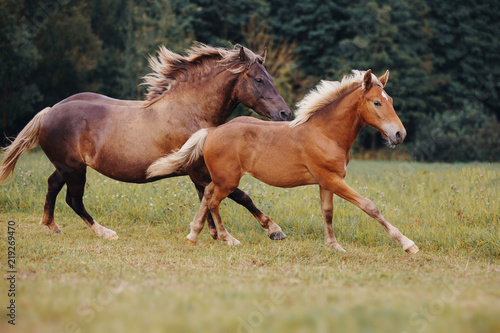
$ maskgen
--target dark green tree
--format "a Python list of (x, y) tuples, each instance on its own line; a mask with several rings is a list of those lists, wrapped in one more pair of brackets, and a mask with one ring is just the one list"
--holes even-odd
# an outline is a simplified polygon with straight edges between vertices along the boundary
[(326, 1), (316, 0), (292, 2), (284, 0), (271, 0), (270, 18), (269, 22), (272, 28), (272, 33), (278, 38), (286, 39), (297, 44), (295, 51), (299, 55), (301, 68), (309, 75), (324, 79), (331, 78), (333, 73), (331, 71), (340, 53), (339, 44), (345, 35), (350, 16), (349, 9), (349, 1), (345, 0), (335, 1)]
[(33, 73), (40, 60), (38, 51), (33, 42), (38, 29), (46, 23), (41, 16), (36, 24), (28, 20), (24, 13), (31, 10), (29, 2), (5, 0), (0, 2), (0, 46), (0, 104), (1, 110), (0, 126), (2, 131), (5, 135), (12, 136), (16, 134), (18, 130), (35, 111), (35, 104), (42, 98), (34, 79)]
[[(98, 91), (99, 83), (96, 79), (95, 71), (101, 54), (102, 41), (93, 33), (91, 23), (91, 16), (94, 9), (91, 3), (76, 1), (62, 3), (51, 15), (45, 26), (40, 28), (34, 41), (41, 58), (40, 65), (35, 72), (35, 81), (43, 96), (43, 103), (39, 103), (39, 108), (50, 106), (69, 96), (82, 91)], [(39, 7), (45, 2), (40, 1)]]
[[(446, 104), (446, 109), (462, 108), (465, 101), (471, 100), (483, 104), (488, 112), (494, 112), (498, 116), (500, 112), (500, 85), (497, 80), (500, 75), (500, 22), (498, 18), (500, 11), (500, 2), (496, 1), (473, 1), (438, 2), (427, 1), (430, 9), (428, 17), (432, 30), (432, 38), (429, 45), (433, 52), (432, 64), (435, 69), (434, 79), (442, 83), (439, 93), (442, 99)], [(435, 110), (440, 113), (446, 110)]]
[(228, 42), (236, 44), (244, 41), (242, 34), (242, 28), (246, 27), (252, 18), (256, 16), (259, 20), (263, 20), (269, 15), (269, 5), (267, 0), (243, 0), (225, 1), (203, 0), (191, 0), (187, 1), (179, 0), (175, 0), (179, 3), (185, 3), (180, 6), (181, 11), (188, 12), (191, 16), (190, 20), (196, 34), (196, 39), (201, 42), (216, 45), (227, 46)]

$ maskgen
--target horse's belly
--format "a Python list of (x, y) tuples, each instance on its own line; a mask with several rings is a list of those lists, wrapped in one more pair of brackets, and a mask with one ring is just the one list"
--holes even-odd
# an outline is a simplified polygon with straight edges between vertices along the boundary
[(275, 165), (272, 169), (268, 168), (250, 170), (246, 172), (255, 178), (269, 185), (283, 188), (287, 188), (307, 185), (316, 184), (316, 181), (305, 167), (299, 165), (283, 167), (279, 167)]

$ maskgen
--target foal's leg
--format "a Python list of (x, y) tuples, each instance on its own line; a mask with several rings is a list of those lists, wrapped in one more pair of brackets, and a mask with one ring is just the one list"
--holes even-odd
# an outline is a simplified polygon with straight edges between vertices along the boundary
[(202, 230), (206, 219), (209, 214), (206, 197), (204, 195), (201, 200), (200, 207), (198, 211), (190, 225), (191, 230), (187, 237), (188, 244), (196, 245), (198, 237)]
[[(208, 212), (207, 216), (206, 216), (209, 232), (211, 236), (214, 240), (218, 239), (217, 231), (212, 217), (210, 213)], [(200, 201), (202, 201), (204, 195), (205, 187), (197, 184), (195, 184), (195, 185)], [(200, 228), (203, 228), (203, 224), (202, 227)], [(196, 241), (193, 242), (196, 243)]]
[(400, 244), (407, 253), (412, 254), (417, 253), (419, 250), (413, 241), (404, 236), (400, 231), (389, 223), (382, 215), (375, 204), (368, 199), (363, 197), (360, 195), (345, 183), (344, 179), (337, 176), (332, 178), (325, 187), (344, 199), (352, 203), (358, 207), (371, 217), (377, 220), (384, 228), (392, 239)]
[(84, 206), (82, 199), (83, 197), (86, 179), (86, 167), (75, 169), (70, 172), (63, 173), (63, 177), (67, 185), (67, 191), (66, 202), (87, 224), (94, 232), (97, 236), (105, 238), (105, 239), (114, 240), (118, 239), (118, 235), (112, 230), (106, 228), (100, 225), (89, 215)]
[(54, 212), (56, 199), (58, 194), (61, 190), (65, 183), (63, 179), (59, 173), (56, 170), (48, 179), (48, 188), (46, 196), (46, 200), (43, 214), (42, 218), (41, 223), (49, 228), (49, 230), (56, 233), (60, 233), (61, 231), (59, 227), (54, 220)]
[(342, 246), (337, 242), (333, 229), (332, 225), (333, 211), (333, 192), (328, 191), (324, 189), (320, 185), (321, 212), (323, 216), (325, 232), (325, 241), (326, 245), (331, 247), (342, 252), (346, 252), (345, 251)]
[(229, 245), (238, 245), (240, 242), (229, 234), (225, 228), (223, 224), (220, 216), (219, 209), (221, 201), (227, 197), (234, 189), (234, 186), (232, 189), (219, 187), (214, 185), (213, 182), (206, 187), (205, 191), (204, 200), (206, 200), (208, 208), (210, 211), (214, 220), (217, 229), (218, 237), (220, 240)]
[(250, 197), (243, 191), (237, 188), (233, 192), (229, 194), (229, 197), (237, 203), (244, 206), (257, 219), (259, 223), (263, 228), (267, 230), (268, 237), (273, 240), (281, 240), (286, 238), (286, 235), (282, 231), (280, 227), (270, 219), (270, 217), (265, 214), (259, 209), (255, 205)]

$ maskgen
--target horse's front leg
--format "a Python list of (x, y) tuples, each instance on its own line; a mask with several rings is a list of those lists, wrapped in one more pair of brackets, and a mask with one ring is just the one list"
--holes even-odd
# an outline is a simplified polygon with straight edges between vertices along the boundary
[(337, 242), (333, 229), (332, 225), (333, 211), (333, 193), (325, 189), (320, 186), (321, 209), (324, 222), (325, 234), (325, 241), (326, 245), (342, 252), (346, 252), (342, 246)]
[(417, 253), (419, 250), (413, 241), (404, 236), (400, 231), (389, 223), (382, 215), (375, 204), (368, 199), (363, 197), (360, 195), (345, 183), (344, 179), (334, 174), (326, 183), (324, 187), (344, 199), (352, 203), (358, 207), (371, 217), (377, 220), (384, 228), (392, 239), (400, 244), (407, 253), (412, 254)]
[(251, 198), (243, 191), (237, 188), (227, 196), (237, 203), (243, 206), (257, 219), (259, 223), (263, 228), (267, 230), (268, 237), (272, 240), (282, 240), (286, 238), (286, 236), (278, 225), (272, 221), (270, 217), (263, 213), (260, 209), (256, 207)]

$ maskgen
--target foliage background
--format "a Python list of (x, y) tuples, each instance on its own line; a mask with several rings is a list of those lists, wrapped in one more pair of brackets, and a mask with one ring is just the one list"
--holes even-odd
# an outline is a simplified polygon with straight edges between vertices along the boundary
[[(147, 55), (155, 53), (160, 44), (181, 53), (195, 41), (226, 47), (238, 43), (260, 52), (266, 45), (269, 50), (266, 65), (279, 90), (291, 107), (321, 79), (338, 80), (352, 69), (372, 69), (378, 76), (390, 68), (391, 78), (386, 90), (394, 98), (395, 108), (409, 132), (407, 150), (413, 159), (458, 161), (471, 160), (499, 160), (498, 147), (500, 87), (500, 36), (500, 1), (468, 1), (438, 2), (429, 0), (335, 1), (236, 0), (229, 2), (214, 0), (109, 0), (105, 1), (41, 0), (0, 0), (0, 130), (7, 136), (15, 136), (36, 112), (73, 94), (84, 91), (92, 91), (123, 99), (142, 99), (144, 91), (139, 78), (148, 72)], [(362, 131), (356, 150), (376, 149), (382, 145), (382, 139), (373, 129)], [(445, 132), (438, 140), (448, 137), (461, 138), (442, 146), (431, 136), (431, 132)], [(459, 123), (468, 117), (460, 114), (476, 115), (474, 125), (465, 130)], [(454, 153), (440, 151), (448, 145), (460, 152)], [(476, 143), (484, 141), (494, 142), (487, 147)], [(238, 114), (249, 114), (248, 110), (239, 107)], [(424, 153), (420, 150), (431, 145)]]

